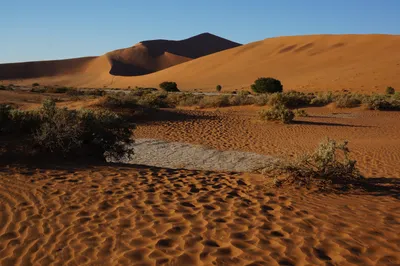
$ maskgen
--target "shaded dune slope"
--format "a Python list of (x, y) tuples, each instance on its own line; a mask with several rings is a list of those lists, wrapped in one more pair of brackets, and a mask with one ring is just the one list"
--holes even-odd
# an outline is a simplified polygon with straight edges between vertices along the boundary
[(204, 33), (191, 38), (179, 41), (159, 40), (146, 41), (139, 43), (132, 47), (111, 52), (107, 54), (111, 62), (111, 67), (110, 74), (121, 76), (135, 76), (148, 74), (197, 58), (214, 53), (239, 46), (240, 44), (230, 41), (208, 33)]

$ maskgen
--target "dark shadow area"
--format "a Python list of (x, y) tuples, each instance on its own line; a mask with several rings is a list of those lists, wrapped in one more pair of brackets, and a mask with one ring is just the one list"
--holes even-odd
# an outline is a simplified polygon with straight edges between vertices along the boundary
[(328, 126), (345, 127), (363, 128), (370, 128), (371, 126), (353, 125), (349, 124), (335, 123), (323, 122), (305, 121), (294, 121), (291, 123), (301, 125), (306, 125), (323, 126)]
[(364, 182), (357, 184), (360, 188), (363, 193), (366, 193), (370, 195), (377, 196), (389, 196), (393, 197), (397, 199), (400, 199), (400, 178), (395, 178), (377, 177), (374, 177), (370, 178), (366, 178)]

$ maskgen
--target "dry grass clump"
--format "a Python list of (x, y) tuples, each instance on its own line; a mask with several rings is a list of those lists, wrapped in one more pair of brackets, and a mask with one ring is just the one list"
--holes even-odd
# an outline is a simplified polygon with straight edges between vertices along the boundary
[(363, 101), (364, 100), (364, 96), (363, 95), (355, 94), (344, 94), (342, 95), (338, 95), (336, 96), (334, 101), (336, 105), (337, 108), (350, 108), (359, 107)]
[(270, 169), (265, 169), (263, 173), (284, 176), (284, 178), (276, 182), (277, 186), (283, 183), (290, 183), (302, 186), (306, 186), (314, 184), (325, 186), (334, 185), (343, 185), (354, 184), (361, 181), (362, 177), (356, 165), (356, 160), (350, 159), (350, 152), (347, 141), (340, 143), (329, 138), (319, 144), (318, 148), (311, 154), (305, 154), (293, 162), (286, 163), (282, 162), (274, 166)]
[(279, 121), (288, 124), (292, 122), (295, 116), (294, 112), (287, 108), (282, 104), (276, 104), (278, 105), (274, 105), (271, 109), (267, 110), (261, 110), (259, 113), (261, 119), (271, 121)]

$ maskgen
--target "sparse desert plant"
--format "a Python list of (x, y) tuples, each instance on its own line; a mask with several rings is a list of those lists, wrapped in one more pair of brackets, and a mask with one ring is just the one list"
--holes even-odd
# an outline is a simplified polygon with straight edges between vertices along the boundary
[(314, 96), (310, 94), (306, 94), (302, 92), (294, 91), (292, 91), (294, 90), (282, 93), (282, 95), (281, 102), (287, 107), (295, 107), (308, 106), (313, 98), (314, 98)]
[(280, 81), (274, 78), (268, 77), (267, 78), (263, 77), (262, 78), (258, 78), (251, 86), (251, 89), (256, 93), (272, 93), (281, 92), (283, 91), (283, 87)]
[(254, 96), (254, 103), (259, 106), (263, 106), (268, 104), (269, 98), (270, 95), (266, 94), (259, 94)]
[(307, 117), (310, 115), (305, 111), (307, 110), (301, 109), (296, 109), (293, 111), (296, 117)]
[(215, 96), (217, 97), (209, 96), (205, 96), (199, 103), (199, 107), (202, 108), (208, 108), (225, 107), (230, 106), (230, 97), (227, 95), (222, 95), (220, 96)]
[(349, 184), (359, 182), (362, 178), (358, 169), (356, 166), (356, 160), (350, 159), (350, 152), (347, 141), (340, 143), (329, 138), (319, 144), (318, 148), (311, 154), (305, 154), (303, 155), (293, 162), (286, 163), (281, 162), (274, 166), (273, 169), (265, 169), (265, 173), (277, 171), (282, 174), (286, 174), (286, 181), (291, 183), (303, 185), (316, 184), (320, 183), (324, 185), (331, 184)]
[(229, 105), (234, 106), (247, 105), (251, 105), (255, 103), (255, 98), (253, 97), (251, 97), (250, 92), (246, 91), (239, 91), (239, 93), (230, 97), (229, 100)]
[(33, 87), (37, 87), (41, 85), (38, 83), (33, 83), (32, 85)]
[(161, 89), (167, 92), (179, 92), (179, 90), (177, 86), (177, 83), (175, 82), (164, 81), (166, 82), (162, 82), (159, 86)]
[(264, 110), (260, 111), (259, 116), (260, 114), (261, 119), (271, 121), (280, 121), (286, 124), (291, 123), (293, 120), (295, 115), (292, 111), (281, 104), (277, 104), (279, 105), (274, 105), (271, 109), (267, 110)]
[(93, 155), (101, 157), (106, 153), (110, 156), (116, 157), (124, 155), (129, 155), (134, 154), (130, 145), (133, 141), (131, 137), (131, 130), (134, 126), (125, 122), (117, 114), (107, 111), (99, 111), (83, 110), (79, 111), (62, 108), (57, 108), (54, 101), (50, 100), (46, 100), (38, 113), (39, 114), (40, 124), (34, 132), (33, 137), (35, 146), (41, 151), (53, 153), (60, 153), (64, 155), (73, 154), (79, 154), (84, 150)]
[(343, 95), (339, 95), (335, 97), (335, 101), (336, 107), (341, 108), (351, 108), (358, 107), (362, 102), (362, 96), (355, 94), (345, 94)]
[(310, 103), (310, 105), (317, 106), (324, 106), (329, 104), (333, 102), (334, 100), (334, 96), (332, 92), (328, 92), (324, 93), (319, 93), (315, 95), (314, 96), (311, 100)]
[(391, 95), (395, 94), (395, 89), (392, 87), (390, 86), (386, 88), (386, 93), (387, 95)]
[(221, 85), (217, 85), (216, 87), (216, 91), (219, 92), (222, 90), (222, 86)]

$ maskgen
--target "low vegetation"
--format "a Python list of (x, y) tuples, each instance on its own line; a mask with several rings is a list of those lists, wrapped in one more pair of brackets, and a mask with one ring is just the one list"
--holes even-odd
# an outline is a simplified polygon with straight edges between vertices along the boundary
[(0, 134), (4, 136), (17, 137), (21, 146), (23, 142), (26, 153), (48, 153), (61, 155), (66, 157), (85, 154), (91, 156), (105, 158), (102, 156), (118, 157), (124, 155), (132, 155), (133, 151), (130, 145), (133, 141), (131, 131), (134, 127), (134, 125), (125, 121), (115, 113), (103, 110), (102, 111), (82, 110), (69, 110), (65, 108), (58, 108), (53, 100), (47, 99), (40, 109), (32, 111), (24, 111), (15, 109), (7, 105), (0, 105)]
[(264, 173), (268, 175), (272, 174), (275, 176), (281, 176), (284, 178), (274, 182), (278, 185), (282, 185), (282, 183), (290, 183), (302, 186), (306, 186), (314, 184), (321, 185), (324, 187), (337, 184), (342, 185), (354, 184), (361, 181), (362, 177), (356, 165), (356, 160), (351, 159), (347, 141), (341, 142), (341, 143), (329, 138), (320, 143), (316, 150), (311, 154), (304, 154), (296, 160), (288, 163), (282, 162), (275, 165), (270, 169), (265, 169)]
[(286, 124), (292, 123), (293, 120), (295, 116), (294, 112), (283, 105), (281, 104), (277, 104), (272, 107), (272, 108), (268, 110), (264, 110), (260, 111), (259, 116), (260, 114), (261, 119), (271, 121), (278, 121), (282, 122)]
[(395, 94), (395, 89), (392, 87), (390, 86), (386, 88), (386, 94), (391, 95)]
[(216, 91), (219, 92), (221, 92), (222, 88), (222, 86), (221, 85), (217, 85), (216, 87)]

